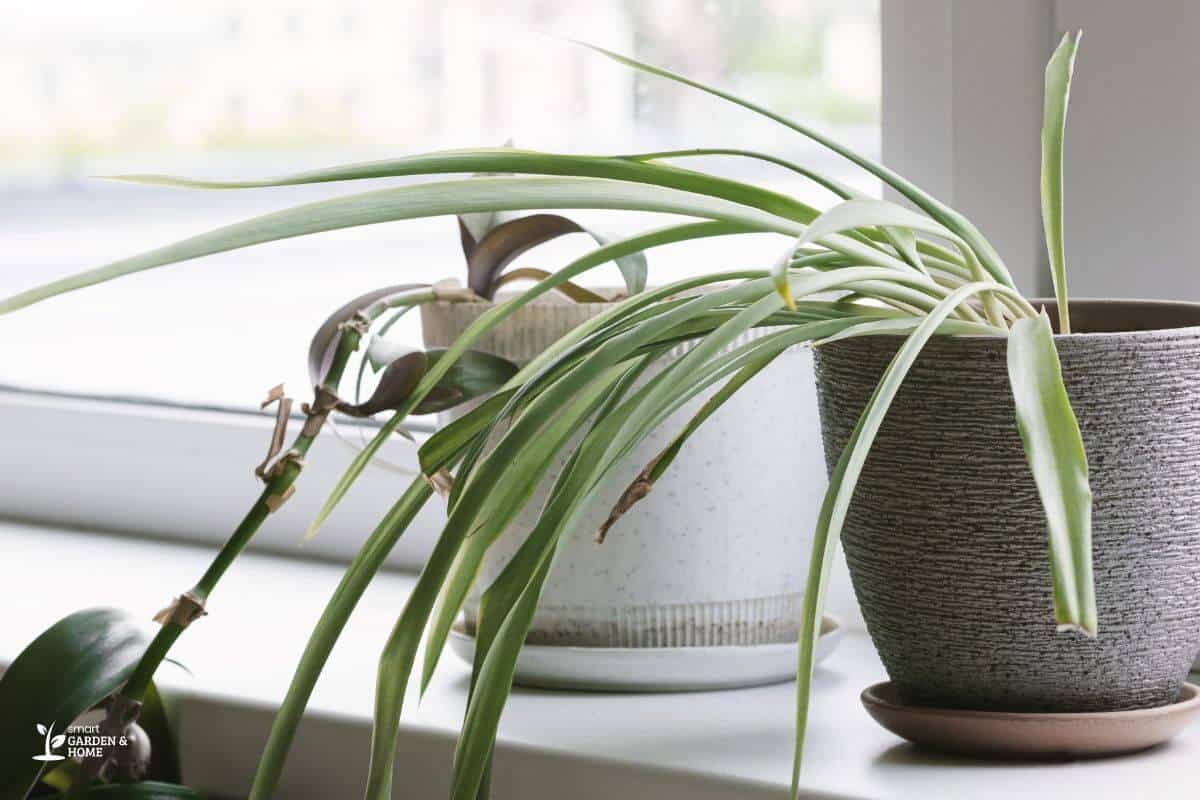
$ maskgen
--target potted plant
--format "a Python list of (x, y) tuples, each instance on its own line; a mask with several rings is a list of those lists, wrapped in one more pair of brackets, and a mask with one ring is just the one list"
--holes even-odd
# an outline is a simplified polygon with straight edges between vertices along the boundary
[[(918, 209), (853, 197), (823, 213), (785, 195), (667, 163), (698, 153), (762, 158), (838, 189), (799, 165), (749, 151), (707, 150), (614, 157), (568, 156), (513, 150), (453, 151), (311, 173), (261, 185), (454, 172), (503, 173), (362, 193), (283, 211), (109, 265), (0, 301), (0, 312), (143, 269), (289, 236), (411, 217), (509, 210), (601, 207), (681, 214), (696, 218), (601, 246), (483, 314), (386, 405), (393, 413), (331, 492), (318, 525), (407, 414), (420, 407), (486, 332), (527, 304), (595, 266), (668, 243), (756, 231), (783, 234), (793, 243), (774, 268), (716, 272), (639, 293), (577, 327), (524, 366), (476, 408), (441, 430), (420, 448), (424, 476), (453, 472), (448, 520), (380, 657), (368, 798), (389, 798), (397, 730), (405, 692), (423, 639), (422, 680), (427, 682), (489, 550), (553, 469), (557, 475), (531, 531), (481, 598), (471, 695), (454, 763), (453, 797), (470, 800), (484, 790), (498, 722), (543, 587), (572, 530), (612, 475), (651, 431), (707, 388), (722, 387), (677, 435), (684, 442), (742, 384), (798, 343), (819, 341), (826, 441), (837, 454), (815, 532), (800, 621), (796, 761), (799, 770), (821, 601), (828, 566), (843, 528), (850, 531), (858, 589), (866, 604), (883, 603), (867, 620), (890, 668), (917, 695), (927, 687), (904, 671), (909, 656), (889, 626), (908, 624), (913, 638), (934, 637), (927, 624), (888, 617), (887, 591), (916, 576), (891, 576), (871, 559), (876, 533), (864, 512), (911, 513), (898, 506), (870, 507), (888, 496), (884, 471), (911, 470), (927, 487), (913, 498), (951, 512), (963, 501), (977, 520), (980, 503), (957, 496), (944, 474), (962, 462), (965, 437), (973, 440), (974, 491), (1010, 493), (990, 513), (1017, 521), (1011, 533), (1026, 559), (1042, 554), (1027, 542), (1045, 536), (1048, 570), (973, 578), (970, 587), (1004, 595), (994, 605), (953, 596), (966, 612), (954, 627), (972, 634), (953, 641), (969, 652), (949, 664), (971, 671), (1002, 644), (1028, 636), (1037, 641), (1011, 651), (1048, 653), (1082, 666), (1055, 674), (1053, 708), (1116, 708), (1169, 702), (1200, 642), (1196, 618), (1197, 545), (1195, 496), (1168, 493), (1173, 509), (1153, 497), (1163, 488), (1137, 478), (1178, 468), (1165, 460), (1192, 457), (1153, 438), (1139, 445), (1145, 424), (1127, 432), (1132, 466), (1101, 436), (1090, 474), (1085, 445), (1104, 415), (1090, 405), (1123, 404), (1109, 416), (1122, 424), (1129, 395), (1080, 393), (1096, 357), (1130, 387), (1151, 376), (1140, 365), (1158, 365), (1155, 387), (1179, 392), (1170, 413), (1195, 420), (1193, 372), (1193, 305), (1179, 311), (1166, 335), (1070, 333), (1061, 229), (1061, 149), (1067, 92), (1077, 39), (1065, 36), (1048, 69), (1042, 200), (1062, 334), (1055, 338), (1049, 317), (1016, 291), (1001, 257), (970, 222), (903, 178), (795, 122), (713, 88), (610, 53), (619, 61), (722, 97), (815, 140), (882, 179)], [(74, 672), (76, 705), (111, 695), (107, 726), (121, 731), (134, 719), (150, 678), (184, 628), (198, 617), (225, 569), (295, 480), (300, 458), (283, 456), (260, 497), (205, 576), (166, 610), (152, 640), (113, 637), (118, 623), (92, 625), (96, 669)], [(264, 752), (250, 797), (270, 797), (313, 685), (351, 610), (389, 549), (433, 491), (426, 479), (411, 482), (356, 557), (309, 641)], [(1093, 551), (1115, 546), (1135, 577), (1163, 561), (1153, 546), (1170, 528), (1151, 518), (1152, 544), (1138, 547), (1120, 536), (1129, 509), (1181, 514), (1169, 541), (1183, 553), (1158, 575), (1154, 590), (1117, 594), (1093, 582)], [(321, 353), (316, 397), (291, 453), (306, 453), (321, 419), (340, 404), (336, 392), (345, 363), (372, 319), (354, 314)], [(953, 446), (916, 455), (899, 442), (932, 399), (979, 408), (987, 416), (964, 433), (942, 426)], [(1169, 627), (1182, 638), (1168, 655), (1139, 657), (1135, 671), (1143, 680), (1109, 678), (1124, 667), (1113, 657), (1158, 647), (1162, 630), (1126, 624), (1161, 610), (1188, 621)], [(1005, 704), (1014, 683), (955, 674), (955, 696), (965, 703)], [(30, 705), (49, 697), (23, 653), (0, 687)], [(917, 550), (941, 559), (975, 532), (949, 537), (910, 525)], [(1107, 328), (1145, 328), (1145, 315), (1075, 305), (1077, 322), (1100, 312)], [(27, 649), (48, 664), (80, 643), (51, 629)], [(641, 372), (686, 339), (695, 345), (641, 384)], [(1018, 440), (1031, 475), (1015, 484), (1014, 445)], [(936, 365), (948, 357), (963, 371), (935, 384)], [(851, 380), (847, 368), (861, 340), (864, 376)], [(761, 326), (779, 329), (729, 350), (743, 333)], [(1100, 552), (1098, 577), (1113, 580), (1113, 554)], [(1106, 338), (1128, 357), (1101, 355), (1091, 340)], [(659, 457), (647, 474), (669, 469), (679, 447)], [(894, 429), (883, 427), (893, 403), (903, 413)], [(984, 363), (967, 372), (962, 356), (979, 352)], [(919, 376), (910, 396), (901, 389), (909, 372)], [(851, 503), (861, 478), (866, 506)], [(867, 459), (878, 439), (884, 458)], [(1147, 416), (1139, 397), (1133, 420)], [(1099, 489), (1094, 509), (1089, 474)], [(919, 358), (932, 341), (932, 361)], [(994, 399), (1008, 391), (1012, 405)]]
[[(532, 645), (575, 646), (570, 662), (546, 653), (540, 672), (517, 675), (521, 681), (558, 685), (602, 685), (611, 688), (705, 688), (786, 679), (795, 673), (795, 642), (804, 577), (802, 565), (788, 555), (808, 547), (808, 531), (793, 520), (815, 517), (825, 477), (817, 448), (781, 446), (780, 442), (816, 441), (819, 435), (810, 354), (792, 347), (689, 438), (678, 467), (660, 476), (664, 485), (639, 504), (659, 475), (638, 475), (640, 468), (674, 445), (675, 435), (718, 391), (712, 388), (686, 403), (652, 431), (602, 489), (563, 550), (545, 585), (526, 639)], [(527, 216), (472, 215), (458, 218), (472, 299), (454, 298), (420, 305), (425, 346), (446, 349), (496, 304), (496, 293), (520, 280), (545, 280), (551, 274), (527, 267), (508, 269), (519, 255), (559, 235), (592, 232), (560, 215), (538, 214)], [(639, 253), (615, 261), (625, 279), (624, 289), (592, 292), (569, 281), (520, 308), (477, 340), (473, 348), (525, 367), (562, 337), (645, 289), (646, 259)], [(560, 471), (560, 462), (543, 477), (537, 497), (489, 547), (479, 567), (479, 578), (465, 605), (465, 634), (456, 642), (467, 649), (478, 620), (481, 590), (500, 574), (537, 522), (537, 511)], [(663, 660), (654, 674), (630, 674), (615, 663), (624, 648), (653, 648)], [(692, 346), (683, 341), (637, 377), (640, 386)], [(703, 647), (736, 645), (741, 664), (731, 672), (729, 659), (712, 660)], [(765, 327), (745, 332), (726, 348), (741, 346), (772, 331)], [(442, 413), (444, 424), (463, 417), (473, 405), (464, 403)], [(765, 464), (780, 477), (769, 484), (752, 477)], [(576, 662), (594, 655), (595, 666), (581, 673)], [(612, 540), (605, 535), (618, 518), (623, 521)], [(758, 510), (750, 521), (743, 512), (746, 504)], [(689, 648), (670, 655), (664, 648)]]

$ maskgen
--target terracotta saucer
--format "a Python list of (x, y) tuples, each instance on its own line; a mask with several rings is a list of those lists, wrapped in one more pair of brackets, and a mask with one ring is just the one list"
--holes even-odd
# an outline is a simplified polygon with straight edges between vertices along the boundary
[(861, 700), (870, 715), (886, 729), (913, 743), (944, 751), (1013, 758), (1084, 758), (1114, 755), (1142, 750), (1168, 741), (1200, 715), (1200, 687), (1186, 682), (1176, 703), (1162, 707), (1111, 712), (1071, 713), (1034, 713), (992, 712), (922, 707), (905, 704), (891, 681), (868, 686), (862, 693)]

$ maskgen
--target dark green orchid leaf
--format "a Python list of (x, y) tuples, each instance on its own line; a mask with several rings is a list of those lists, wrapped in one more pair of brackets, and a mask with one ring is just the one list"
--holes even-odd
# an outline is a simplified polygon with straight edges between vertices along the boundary
[[(608, 243), (604, 237), (563, 216), (555, 214), (533, 214), (497, 224), (477, 239), (460, 217), (459, 225), (468, 267), (468, 285), (476, 294), (489, 299), (493, 298), (505, 268), (518, 257), (530, 249), (564, 235), (575, 233), (586, 233), (602, 246)], [(624, 277), (629, 294), (635, 294), (645, 289), (647, 268), (644, 253), (636, 253), (614, 260)]]
[(151, 744), (151, 755), (147, 777), (175, 784), (182, 779), (181, 767), (176, 739), (170, 725), (167, 708), (161, 693), (152, 681), (148, 686), (143, 699), (143, 705), (138, 717), (138, 723), (148, 736)]
[(117, 783), (94, 786), (71, 796), (99, 800), (204, 800), (205, 795), (196, 790), (186, 786), (158, 781), (147, 781), (136, 783)]
[(360, 311), (364, 312), (375, 307), (386, 307), (394, 297), (416, 290), (428, 288), (431, 284), (404, 284), (377, 289), (357, 297), (341, 306), (321, 324), (311, 340), (308, 357), (309, 374), (310, 380), (314, 386), (322, 384), (329, 366), (339, 334), (339, 326), (352, 318)]
[[(512, 212), (492, 211), (482, 211), (457, 215), (461, 243), (465, 259), (469, 262), (472, 254), (479, 241), (492, 229), (508, 219), (512, 218)], [(472, 177), (483, 177), (496, 176), (507, 173), (489, 172), (476, 172)], [(509, 150), (515, 149), (513, 139), (509, 138), (499, 147)]]
[(494, 297), (497, 282), (502, 272), (513, 260), (534, 247), (567, 234), (581, 232), (581, 226), (564, 217), (554, 214), (535, 214), (504, 222), (488, 230), (474, 245), (467, 256), (468, 285), (476, 294), (489, 299)]
[[(493, 393), (506, 384), (518, 371), (518, 367), (511, 362), (498, 356), (469, 349), (450, 368), (434, 390), (413, 411), (417, 414), (427, 414), (442, 411), (464, 402)], [(446, 354), (446, 349), (427, 350), (430, 369)]]
[(398, 408), (411, 394), (428, 369), (428, 359), (426, 353), (420, 350), (413, 350), (392, 361), (383, 371), (375, 390), (366, 401), (356, 404), (342, 404), (337, 409), (350, 416), (365, 417), (387, 410)]
[[(413, 410), (414, 414), (428, 414), (446, 410), (469, 400), (494, 392), (506, 383), (518, 370), (517, 366), (498, 356), (471, 350), (464, 353), (450, 368), (434, 388)], [(425, 374), (446, 353), (446, 349), (434, 349), (427, 351), (414, 350), (394, 360), (384, 369), (379, 382), (371, 396), (364, 403), (339, 405), (338, 410), (351, 416), (365, 417), (384, 411), (397, 409), (406, 401)]]
[(22, 651), (0, 679), (0, 798), (23, 798), (37, 780), (43, 765), (55, 763), (48, 758), (35, 760), (34, 756), (55, 756), (55, 734), (60, 734), (80, 715), (90, 709), (125, 682), (150, 641), (151, 626), (118, 609), (96, 608), (76, 612), (53, 624)]

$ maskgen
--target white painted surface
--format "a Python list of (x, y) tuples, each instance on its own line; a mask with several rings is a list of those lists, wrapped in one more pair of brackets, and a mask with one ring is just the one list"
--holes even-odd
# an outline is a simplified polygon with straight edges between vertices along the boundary
[(1194, 221), (1200, 214), (1200, 106), (1195, 101), (1200, 62), (1200, 3), (1181, 0), (882, 0), (882, 160), (970, 217), (1001, 252), (1023, 291), (1044, 296), (1050, 291), (1039, 206), (1040, 134), (1045, 63), (1063, 31), (1083, 29), (1068, 113), (1064, 183), (1066, 242), (1070, 291), (1077, 297), (1147, 297), (1181, 300), (1200, 299), (1200, 274), (1191, 255)]
[[(502, 720), (493, 796), (497, 800), (610, 800), (614, 798), (668, 800), (785, 800), (790, 768), (793, 684), (741, 690), (677, 694), (586, 694), (516, 690)], [(981, 762), (919, 753), (872, 723), (856, 699), (862, 688), (884, 677), (865, 635), (851, 631), (816, 677), (803, 787), (806, 798), (886, 798), (1192, 798), (1200, 747), (1200, 728), (1193, 727), (1168, 746), (1139, 755), (1106, 761), (1047, 764)], [(309, 628), (341, 573), (337, 567), (251, 554), (238, 561), (211, 599), (210, 613), (181, 639), (176, 653), (196, 677), (164, 666), (163, 681), (179, 694), (186, 777), (211, 792), (244, 795), (270, 722), (270, 710), (281, 698)], [(8, 661), (37, 633), (72, 609), (113, 602), (148, 616), (192, 580), (211, 555), (207, 549), (5, 524), (0, 525), (0, 574), (5, 612), (0, 618), (0, 661)], [(413, 581), (405, 575), (387, 574), (372, 584), (322, 677), (285, 773), (280, 799), (357, 797), (364, 779), (376, 656)], [(410, 702), (402, 732), (395, 796), (422, 799), (446, 796), (453, 741), (465, 699), (467, 668), (446, 657), (420, 707)], [(57, 584), (72, 589), (46, 594), (44, 571), (30, 568), (52, 556)]]
[[(0, 516), (196, 542), (218, 543), (226, 540), (263, 489), (252, 470), (264, 457), (271, 433), (274, 411), (252, 414), (189, 410), (158, 405), (70, 399), (38, 394), (0, 391), (0, 416), (9, 432), (0, 451)], [(301, 558), (350, 559), (413, 477), (373, 467), (366, 470), (317, 537), (304, 542), (304, 534), (333, 485), (353, 458), (350, 449), (325, 429), (310, 451), (293, 497), (263, 524), (251, 547)], [(430, 502), (397, 544), (388, 564), (416, 570), (423, 562), (446, 516), (442, 504)], [(386, 459), (416, 468), (415, 446), (397, 436), (383, 450)], [(342, 427), (347, 436), (358, 438), (360, 429)], [(302, 422), (292, 419), (290, 433), (295, 436)]]
[(973, 220), (1002, 255), (1021, 290), (1044, 295), (1045, 259), (1038, 200), (1043, 67), (1051, 49), (1052, 0), (882, 0), (881, 9), (883, 67), (882, 122), (882, 161)]
[(1194, 257), (1195, 226), (1200, 214), (1200, 106), (1197, 102), (1197, 81), (1200, 71), (1200, 4), (1192, 0), (1057, 0), (1056, 30), (1084, 29), (1077, 58), (1067, 126), (1064, 197), (1066, 246), (1070, 288), (1080, 296), (1157, 297), (1180, 300), (1200, 300), (1200, 273)]
[[(0, 453), (0, 517), (209, 544), (225, 541), (263, 487), (251, 472), (264, 455), (272, 424), (269, 415), (198, 411), (159, 406), (56, 398), (44, 395), (0, 391), (0, 416), (9, 432)], [(336, 480), (350, 462), (351, 451), (327, 430), (312, 448), (292, 499), (266, 521), (248, 548), (294, 557), (349, 561), (412, 478), (376, 467), (367, 469), (316, 537), (306, 542), (302, 536)], [(445, 520), (444, 504), (434, 497), (417, 516), (388, 559), (389, 567), (420, 570)], [(843, 564), (834, 574), (828, 609), (853, 626), (862, 622)], [(383, 450), (388, 460), (416, 469), (414, 445), (397, 437)], [(807, 561), (807, 548), (796, 546), (792, 564), (799, 571)], [(797, 519), (796, 536), (807, 536)]]

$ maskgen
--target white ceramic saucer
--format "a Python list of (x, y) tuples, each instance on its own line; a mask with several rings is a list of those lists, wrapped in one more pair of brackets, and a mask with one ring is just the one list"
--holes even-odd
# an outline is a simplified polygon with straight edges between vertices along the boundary
[[(601, 691), (643, 692), (692, 691), (736, 688), (776, 683), (795, 679), (797, 646), (794, 642), (751, 646), (679, 647), (667, 648), (610, 648), (566, 646), (524, 645), (518, 658), (514, 683), (525, 687)], [(825, 616), (814, 659), (818, 664), (833, 651), (841, 637), (842, 626), (836, 618)], [(449, 644), (456, 655), (470, 665), (474, 659), (475, 638), (464, 631), (459, 622), (450, 633)]]

